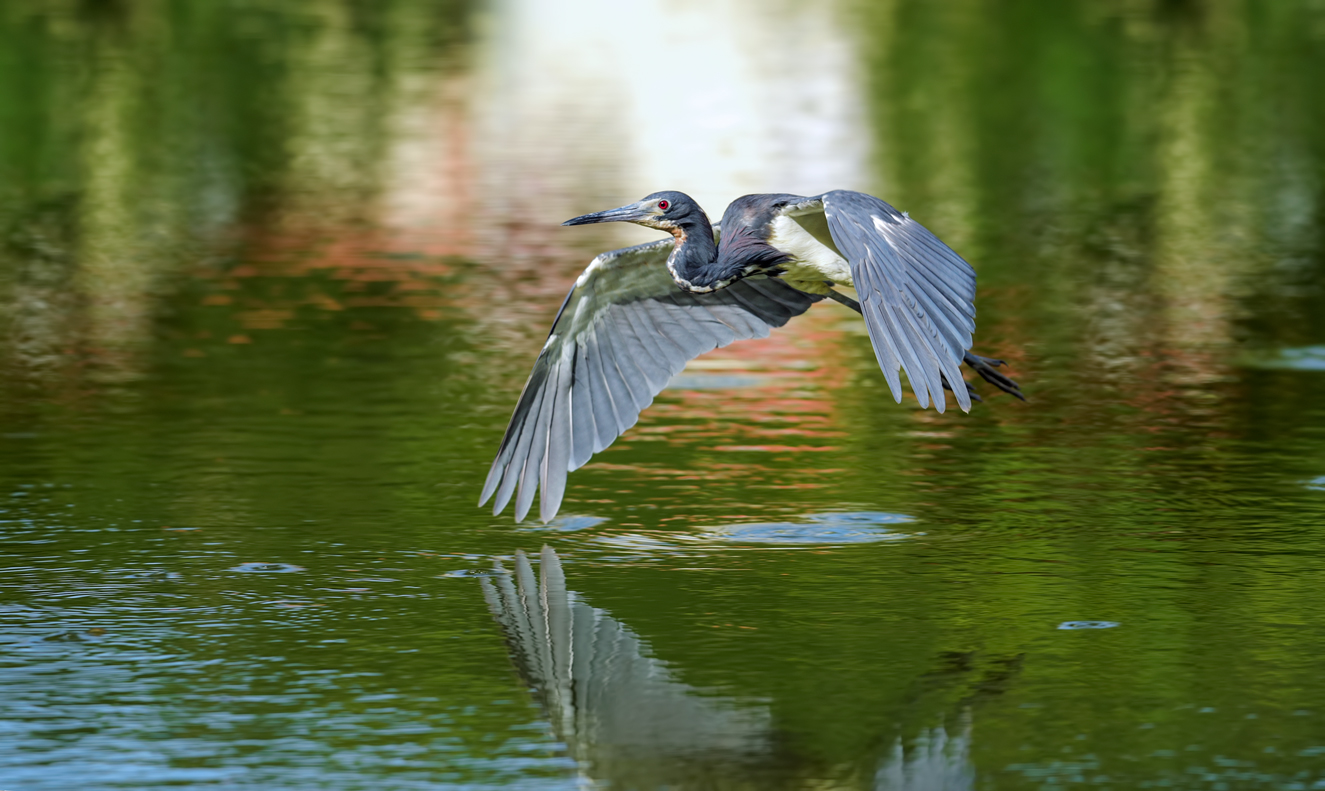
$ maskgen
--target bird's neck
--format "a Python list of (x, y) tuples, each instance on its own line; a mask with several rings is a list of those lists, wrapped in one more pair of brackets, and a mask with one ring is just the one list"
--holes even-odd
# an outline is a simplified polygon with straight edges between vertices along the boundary
[(709, 289), (713, 266), (716, 262), (718, 253), (711, 224), (706, 217), (701, 216), (693, 219), (689, 218), (667, 228), (676, 239), (676, 244), (667, 261), (668, 269), (679, 284), (700, 291)]

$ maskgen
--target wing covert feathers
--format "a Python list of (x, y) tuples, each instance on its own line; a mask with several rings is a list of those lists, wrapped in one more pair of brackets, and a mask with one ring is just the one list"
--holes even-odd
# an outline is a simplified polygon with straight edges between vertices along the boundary
[(945, 410), (943, 379), (955, 385), (953, 393), (962, 411), (969, 411), (971, 404), (966, 388), (957, 385), (962, 379), (959, 368), (965, 351), (971, 347), (975, 312), (973, 303), (976, 277), (973, 267), (921, 225), (877, 198), (857, 192), (834, 191), (794, 208), (797, 213), (808, 213), (816, 201), (825, 213), (833, 240), (849, 263), (874, 351), (896, 401), (901, 402), (902, 390), (898, 369), (904, 369), (922, 409), (932, 402), (939, 413)]
[(680, 291), (665, 266), (673, 243), (671, 239), (599, 255), (581, 275), (567, 297), (521, 395), (483, 489), (480, 506), (495, 495), (494, 514), (500, 513), (514, 496), (516, 520), (523, 520), (532, 506), (535, 491), (541, 489), (539, 516), (545, 522), (555, 517), (563, 497), (568, 472), (578, 468), (636, 422), (640, 413), (691, 358), (738, 340), (763, 337), (823, 297), (799, 291), (780, 280), (753, 276), (716, 292), (697, 294)]

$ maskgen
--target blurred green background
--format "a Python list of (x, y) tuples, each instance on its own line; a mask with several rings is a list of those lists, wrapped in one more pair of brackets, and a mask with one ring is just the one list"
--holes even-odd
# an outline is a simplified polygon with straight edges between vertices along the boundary
[[(1321, 602), (1325, 501), (1325, 6), (1311, 0), (711, 2), (364, 0), (26, 0), (0, 3), (0, 704), (0, 785), (7, 789), (286, 788), (1325, 788), (1325, 608)], [(565, 290), (595, 252), (651, 237), (639, 228), (559, 229), (559, 221), (670, 188), (691, 192), (715, 215), (740, 193), (863, 188), (908, 211), (970, 260), (979, 272), (977, 352), (1007, 359), (1031, 402), (991, 396), (968, 415), (893, 404), (855, 313), (824, 304), (768, 338), (701, 357), (614, 447), (571, 476), (562, 517), (547, 527), (474, 507), (514, 401)], [(624, 745), (584, 724), (570, 726), (521, 672), (475, 581), (498, 559), (548, 543), (562, 556), (569, 584), (692, 709), (672, 730), (731, 735), (704, 747), (655, 734)], [(1112, 621), (1107, 629), (1058, 629), (1073, 621)]]

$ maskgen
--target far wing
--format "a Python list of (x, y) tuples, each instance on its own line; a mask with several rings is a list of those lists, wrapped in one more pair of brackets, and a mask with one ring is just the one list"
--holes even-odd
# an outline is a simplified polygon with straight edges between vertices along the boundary
[(514, 493), (516, 521), (523, 520), (531, 506), (536, 489), (541, 485), (540, 519), (549, 521), (559, 509), (568, 472), (580, 467), (636, 422), (640, 413), (690, 359), (737, 340), (762, 337), (806, 310), (822, 297), (804, 293), (777, 279), (751, 276), (715, 293), (685, 293), (675, 284), (665, 264), (674, 240), (665, 240), (601, 254), (583, 272), (567, 296), (519, 400), (483, 490), (480, 506), (495, 494), (494, 515), (502, 511)]
[(897, 402), (903, 398), (898, 368), (904, 369), (922, 409), (929, 406), (931, 396), (937, 411), (944, 412), (945, 402), (941, 381), (946, 377), (962, 410), (968, 412), (972, 403), (959, 371), (964, 352), (972, 346), (976, 274), (971, 265), (916, 221), (878, 198), (857, 192), (834, 191), (786, 208), (791, 217), (823, 211), (834, 244), (848, 261), (874, 351)]

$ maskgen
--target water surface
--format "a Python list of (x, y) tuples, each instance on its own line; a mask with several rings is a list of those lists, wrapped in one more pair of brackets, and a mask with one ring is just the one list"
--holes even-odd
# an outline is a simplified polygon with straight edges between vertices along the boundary
[[(578, 0), (562, 16), (535, 2), (36, 2), (0, 7), (0, 786), (6, 789), (815, 788), (1325, 788), (1325, 381), (1317, 363), (1325, 340), (1325, 17), (1318, 3), (1170, 2), (630, 5)], [(547, 527), (474, 507), (512, 405), (566, 288), (595, 251), (649, 237), (635, 228), (559, 229), (560, 220), (672, 187), (693, 193), (714, 213), (741, 192), (833, 189), (868, 188), (908, 211), (965, 254), (979, 271), (977, 352), (1006, 358), (1031, 402), (991, 394), (968, 415), (893, 404), (855, 313), (827, 303), (775, 334), (697, 360), (618, 443), (571, 477), (561, 517)], [(551, 690), (533, 646), (614, 646), (577, 677), (592, 700)], [(534, 614), (554, 557), (568, 644), (484, 597), (485, 584)], [(653, 86), (670, 75), (697, 88), (672, 99)]]

